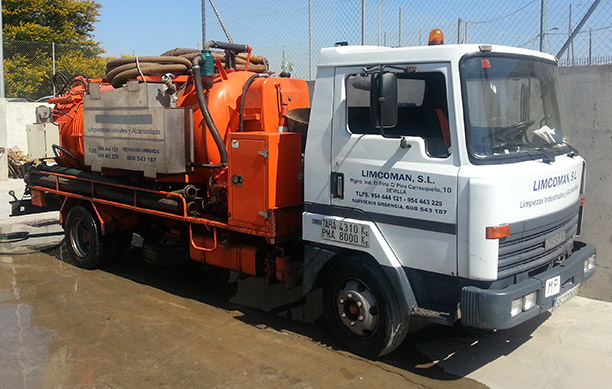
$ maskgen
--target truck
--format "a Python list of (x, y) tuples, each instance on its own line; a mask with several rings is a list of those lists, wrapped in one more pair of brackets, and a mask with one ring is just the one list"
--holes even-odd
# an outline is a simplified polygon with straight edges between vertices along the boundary
[(579, 241), (585, 197), (585, 161), (570, 144), (555, 57), (547, 54), (519, 48), (480, 44), (389, 47), (339, 45), (321, 50), (312, 97), (306, 81), (268, 72), (266, 60), (253, 55), (248, 45), (209, 41), (200, 52), (115, 60), (104, 79), (92, 80), (80, 75), (58, 80), (66, 86), (62, 95), (49, 100), (54, 110), (29, 133), (41, 141), (51, 139), (43, 149), (56, 161), (31, 168), (26, 177), (26, 196), (14, 205), (14, 213), (58, 208), (70, 259), (79, 267), (91, 270), (127, 253), (134, 232), (143, 237), (143, 259), (161, 264), (197, 261), (212, 269), (225, 269), (302, 289), (304, 295), (320, 289), (322, 311), (331, 333), (352, 352), (375, 359), (400, 346), (414, 318), (441, 324), (500, 330), (510, 328), (553, 309), (577, 294), (579, 286), (595, 273), (595, 246)]

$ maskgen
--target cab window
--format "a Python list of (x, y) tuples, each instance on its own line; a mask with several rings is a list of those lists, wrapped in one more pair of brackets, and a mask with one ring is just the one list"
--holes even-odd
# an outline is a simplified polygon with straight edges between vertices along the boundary
[[(423, 72), (421, 73), (397, 73), (398, 107), (398, 117), (397, 126), (390, 128), (385, 128), (384, 135), (392, 137), (406, 136), (413, 137), (422, 137), (425, 141), (427, 152), (431, 157), (445, 158), (449, 156), (451, 147), (445, 80), (444, 75), (439, 72)], [(349, 131), (354, 134), (381, 134), (381, 130), (372, 124), (370, 118), (370, 102), (369, 75), (353, 74), (348, 77), (346, 82), (347, 100), (347, 121)]]

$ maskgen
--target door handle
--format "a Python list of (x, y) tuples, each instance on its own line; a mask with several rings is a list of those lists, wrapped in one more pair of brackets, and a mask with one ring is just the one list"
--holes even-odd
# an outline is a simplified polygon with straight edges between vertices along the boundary
[(337, 172), (331, 172), (331, 194), (332, 198), (344, 199), (344, 174)]

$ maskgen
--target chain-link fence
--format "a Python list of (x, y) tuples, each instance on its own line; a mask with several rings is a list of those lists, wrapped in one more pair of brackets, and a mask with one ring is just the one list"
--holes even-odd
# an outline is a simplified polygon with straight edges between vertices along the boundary
[[(446, 43), (485, 43), (509, 45), (544, 51), (556, 56), (580, 24), (580, 29), (560, 58), (560, 64), (564, 66), (608, 63), (612, 62), (612, 0), (527, 0), (500, 2), (477, 0), (456, 1), (446, 0), (415, 0), (411, 1), (391, 0), (276, 0), (241, 2), (238, 8), (235, 1), (217, 0), (213, 2), (235, 42), (252, 44), (257, 54), (267, 56), (274, 71), (289, 70), (297, 77), (313, 78), (320, 49), (342, 41), (354, 44), (397, 46), (426, 45), (430, 29), (439, 28), (445, 33)], [(208, 40), (224, 40), (226, 37), (215, 13), (206, 2), (206, 36)]]
[[(430, 29), (441, 28), (448, 43), (484, 43), (509, 45), (544, 51), (556, 55), (566, 46), (559, 63), (564, 66), (612, 63), (612, 0), (584, 0), (580, 3), (564, 0), (525, 0), (493, 3), (482, 0), (453, 1), (449, 0), (415, 0), (411, 1), (391, 0), (268, 0), (241, 2), (239, 8), (233, 0), (217, 0), (206, 4), (206, 40), (228, 40), (216, 14), (210, 6), (213, 2), (227, 29), (235, 42), (253, 45), (255, 54), (268, 57), (272, 72), (290, 71), (297, 78), (313, 79), (320, 49), (337, 43), (395, 46), (426, 45)], [(90, 77), (103, 77), (106, 59), (101, 57), (101, 49), (43, 42), (4, 41), (5, 97), (33, 100), (59, 92), (52, 82), (54, 72), (63, 72), (70, 76), (82, 72)]]
[(63, 85), (59, 82), (54, 85), (53, 78), (54, 73), (63, 73), (69, 76), (81, 73), (89, 77), (103, 77), (105, 70), (106, 60), (100, 56), (101, 50), (95, 47), (58, 44), (53, 42), (23, 41), (4, 41), (3, 51), (4, 57), (5, 94), (6, 98), (17, 98), (32, 101), (59, 93)]

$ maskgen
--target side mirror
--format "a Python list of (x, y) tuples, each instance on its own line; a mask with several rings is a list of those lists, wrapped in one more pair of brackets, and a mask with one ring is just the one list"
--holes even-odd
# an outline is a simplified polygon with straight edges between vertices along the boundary
[(389, 72), (387, 73), (377, 73), (372, 75), (370, 94), (370, 113), (371, 125), (376, 128), (391, 128), (397, 126), (398, 109), (397, 86), (397, 78), (395, 73)]

